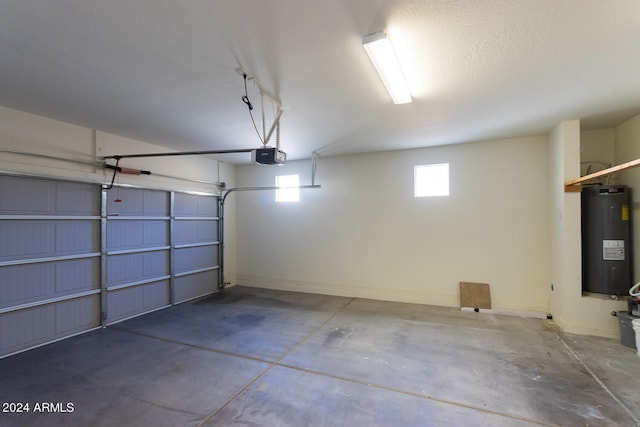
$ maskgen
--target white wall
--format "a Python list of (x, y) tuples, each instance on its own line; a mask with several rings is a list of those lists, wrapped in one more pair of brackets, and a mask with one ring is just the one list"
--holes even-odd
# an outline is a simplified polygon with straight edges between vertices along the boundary
[[(581, 164), (580, 173), (581, 176), (586, 175), (588, 170), (591, 173), (607, 168), (606, 164), (613, 167), (616, 163), (615, 154), (615, 128), (607, 128), (598, 130), (580, 131), (580, 160)], [(596, 163), (584, 164), (586, 162), (601, 162), (606, 165)], [(613, 184), (614, 177), (612, 177), (611, 184)], [(603, 181), (600, 177), (599, 181)]]
[(581, 254), (580, 192), (564, 192), (564, 182), (580, 176), (580, 124), (578, 120), (561, 123), (549, 135), (550, 170), (549, 190), (550, 208), (549, 212), (550, 226), (551, 282), (554, 288), (551, 294), (551, 312), (555, 321), (562, 330), (574, 333), (614, 337), (619, 337), (619, 327), (617, 319), (610, 315), (611, 311), (622, 310), (627, 305), (623, 302), (595, 296), (582, 296)]
[[(0, 151), (0, 171), (60, 177), (86, 181), (107, 183), (111, 181), (112, 171), (93, 166), (22, 155), (10, 154), (5, 151), (23, 152), (56, 157), (87, 163), (95, 163), (102, 156), (118, 154), (149, 153), (173, 151), (150, 143), (131, 139), (6, 108), (0, 106)], [(125, 167), (150, 170), (153, 174), (139, 176), (118, 174), (116, 183), (138, 185), (158, 188), (218, 193), (216, 185), (198, 183), (192, 180), (211, 182), (233, 178), (233, 169), (225, 169), (220, 167), (221, 162), (201, 156), (122, 159), (119, 165)], [(230, 172), (231, 176), (219, 176), (226, 171)]]
[[(549, 308), (549, 251), (548, 146), (546, 137), (542, 136), (403, 151), (325, 158), (318, 159), (317, 183), (323, 185), (321, 190), (303, 190), (300, 203), (276, 204), (273, 192), (238, 193), (238, 283), (255, 286), (450, 306), (459, 306), (459, 281), (489, 282), (494, 310), (545, 315)], [(450, 162), (451, 195), (447, 197), (413, 198), (413, 165)], [(282, 167), (238, 166), (238, 184), (242, 186), (273, 185), (275, 174), (301, 173), (302, 184), (310, 184), (310, 162), (294, 162)]]
[[(640, 168), (633, 168), (618, 174), (618, 183), (625, 184), (632, 188), (632, 240), (633, 248), (632, 252), (634, 269), (634, 283), (640, 282), (640, 172)], [(620, 164), (640, 158), (640, 114), (622, 124), (616, 128), (615, 164)]]
[[(0, 106), (0, 173), (9, 173), (76, 180), (95, 183), (110, 183), (113, 171), (93, 166), (101, 156), (137, 153), (166, 152), (171, 150), (150, 143), (135, 140), (6, 108)], [(231, 186), (235, 185), (235, 167), (208, 157), (196, 156), (187, 156), (120, 160), (120, 166), (151, 171), (151, 176), (118, 174), (116, 183), (171, 190), (194, 191), (215, 194), (219, 191), (217, 186), (194, 181), (216, 182), (224, 181)], [(229, 251), (224, 254), (229, 265), (225, 271), (225, 281), (235, 281), (235, 250), (232, 242), (228, 245)], [(228, 215), (231, 219), (226, 223), (226, 231), (235, 239), (235, 207), (232, 203), (228, 209)], [(27, 153), (64, 158), (74, 161), (88, 163), (88, 165), (33, 156), (7, 153), (7, 151)]]

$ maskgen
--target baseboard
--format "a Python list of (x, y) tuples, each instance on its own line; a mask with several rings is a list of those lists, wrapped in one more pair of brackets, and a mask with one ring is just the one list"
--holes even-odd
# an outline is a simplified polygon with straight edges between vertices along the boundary
[[(327, 283), (300, 281), (285, 279), (279, 279), (237, 274), (237, 284), (243, 286), (288, 291), (302, 292), (336, 296), (371, 299), (396, 302), (411, 303), (458, 308), (459, 302), (458, 287), (453, 288), (451, 294), (434, 292), (427, 289), (418, 291), (402, 289), (386, 289), (363, 286), (345, 285)], [(546, 318), (547, 312), (544, 308), (532, 307), (526, 307), (510, 304), (505, 304), (500, 301), (492, 302), (493, 308), (490, 312), (496, 314), (542, 318)]]
[(526, 317), (542, 319), (548, 319), (548, 314), (539, 312), (527, 310), (521, 310), (493, 309), (476, 309), (468, 307), (461, 307), (460, 311), (467, 311), (483, 313), (504, 315), (511, 316)]
[(457, 295), (452, 295), (433, 293), (418, 292), (402, 289), (385, 289), (362, 286), (336, 284), (330, 283), (301, 281), (285, 279), (278, 279), (238, 274), (237, 279), (238, 285), (252, 287), (288, 291), (302, 292), (336, 296), (371, 299), (398, 302), (425, 304), (452, 307), (456, 306)]
[(607, 338), (620, 339), (620, 327), (610, 327), (593, 324), (585, 324), (566, 321), (563, 317), (554, 316), (554, 320), (558, 326), (563, 332), (584, 335), (589, 335)]

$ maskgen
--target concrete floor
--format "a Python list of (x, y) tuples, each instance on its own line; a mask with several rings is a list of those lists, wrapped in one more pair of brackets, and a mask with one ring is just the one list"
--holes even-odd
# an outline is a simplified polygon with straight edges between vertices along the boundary
[[(460, 311), (456, 309), (237, 287), (218, 295), (174, 307), (0, 360), (0, 402), (30, 403), (30, 413), (0, 413), (0, 426), (433, 426), (524, 426), (547, 425), (582, 426), (640, 426), (640, 357), (616, 340), (560, 334), (549, 321)], [(63, 413), (42, 412), (44, 403), (54, 403), (68, 411)]]

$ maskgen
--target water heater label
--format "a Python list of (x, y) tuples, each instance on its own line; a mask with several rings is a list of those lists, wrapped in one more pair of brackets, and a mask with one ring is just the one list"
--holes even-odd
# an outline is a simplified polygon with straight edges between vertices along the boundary
[(625, 260), (624, 240), (603, 240), (603, 260)]

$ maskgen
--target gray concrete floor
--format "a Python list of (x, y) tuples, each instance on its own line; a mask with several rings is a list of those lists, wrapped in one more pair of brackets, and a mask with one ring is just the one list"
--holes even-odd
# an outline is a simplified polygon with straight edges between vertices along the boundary
[[(218, 295), (174, 307), (0, 360), (0, 402), (29, 403), (30, 413), (0, 413), (0, 426), (469, 426), (524, 426), (547, 425), (580, 426), (640, 426), (640, 356), (617, 341), (558, 333), (551, 321), (460, 311), (456, 309), (237, 287)], [(43, 412), (43, 403), (56, 404), (68, 412)]]

